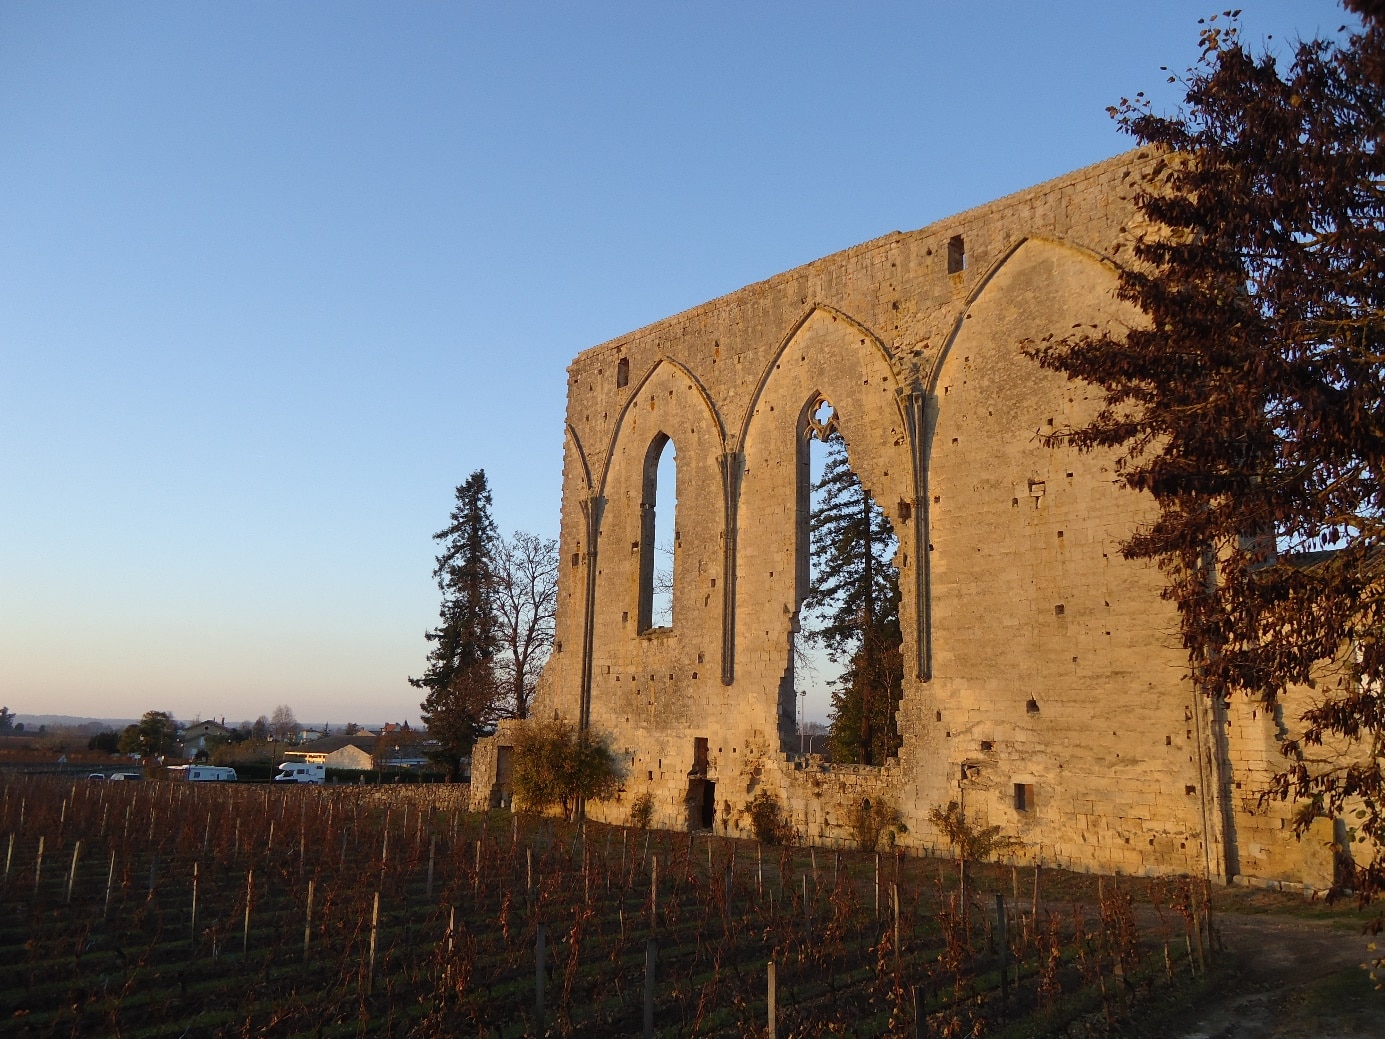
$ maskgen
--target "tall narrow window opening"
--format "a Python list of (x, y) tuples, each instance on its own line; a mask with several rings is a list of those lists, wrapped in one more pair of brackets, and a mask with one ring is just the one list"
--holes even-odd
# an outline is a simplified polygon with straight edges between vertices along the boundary
[(677, 483), (676, 448), (668, 436), (661, 433), (653, 440), (646, 455), (641, 510), (639, 617), (640, 633), (656, 628), (672, 628), (674, 613), (674, 581), (677, 544)]
[(955, 235), (950, 238), (947, 249), (947, 270), (949, 275), (960, 273), (965, 270), (966, 264), (964, 238), (960, 235)]
[[(799, 456), (799, 613), (796, 619), (792, 673), (810, 696), (816, 691), (819, 711), (826, 692), (831, 751), (835, 761), (880, 765), (897, 753), (900, 743), (896, 718), (903, 678), (899, 616), (899, 574), (893, 563), (899, 544), (889, 520), (852, 469), (834, 407), (821, 397), (805, 409)], [(799, 722), (799, 745), (810, 727), (807, 697), (798, 697), (804, 704)]]
[(616, 380), (618, 388), (622, 388), (628, 385), (630, 365), (628, 358), (620, 358), (617, 365), (617, 376)]
[(1020, 812), (1032, 812), (1034, 807), (1033, 784), (1014, 783), (1013, 787), (1014, 793), (1014, 808)]

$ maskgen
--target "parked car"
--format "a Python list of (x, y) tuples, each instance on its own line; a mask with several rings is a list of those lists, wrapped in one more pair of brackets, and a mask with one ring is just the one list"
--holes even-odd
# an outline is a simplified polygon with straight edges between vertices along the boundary
[(106, 778), (105, 774), (100, 772), (96, 772), (88, 775), (88, 780), (97, 780), (104, 781)]
[(132, 772), (115, 772), (108, 777), (108, 781), (138, 781), (143, 779), (141, 773)]

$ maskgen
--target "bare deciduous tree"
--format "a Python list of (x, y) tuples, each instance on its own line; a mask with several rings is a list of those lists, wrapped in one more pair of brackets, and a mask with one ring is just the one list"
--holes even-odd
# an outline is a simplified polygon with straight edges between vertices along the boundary
[(299, 726), (291, 706), (281, 704), (274, 709), (271, 716), (269, 727), (276, 739), (283, 741), (291, 739), (298, 731)]
[(655, 564), (652, 579), (652, 592), (651, 627), (670, 627), (673, 622), (674, 569), (675, 549), (673, 543), (666, 542), (656, 544)]
[(492, 664), (506, 702), (505, 712), (514, 718), (526, 718), (538, 676), (553, 646), (559, 562), (557, 541), (517, 531), (511, 537), (498, 540), (493, 555), (493, 598), (496, 615), (498, 650)]

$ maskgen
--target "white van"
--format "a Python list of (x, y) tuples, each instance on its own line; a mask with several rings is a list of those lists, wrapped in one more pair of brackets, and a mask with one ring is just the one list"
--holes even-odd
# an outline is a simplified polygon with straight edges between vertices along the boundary
[(185, 765), (183, 766), (171, 766), (169, 770), (177, 778), (195, 782), (236, 782), (238, 778), (235, 768), (203, 765)]
[(274, 778), (274, 782), (304, 783), (320, 785), (325, 784), (325, 765), (321, 763), (289, 762), (283, 762), (278, 766), (280, 771)]

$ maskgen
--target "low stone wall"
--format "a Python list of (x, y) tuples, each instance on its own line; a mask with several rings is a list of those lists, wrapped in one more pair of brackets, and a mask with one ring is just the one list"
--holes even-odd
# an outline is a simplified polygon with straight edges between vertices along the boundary
[[(816, 755), (803, 756), (774, 753), (750, 759), (736, 771), (712, 768), (705, 778), (717, 784), (713, 832), (736, 837), (754, 836), (748, 804), (763, 789), (778, 801), (785, 819), (804, 843), (827, 847), (856, 848), (855, 813), (867, 804), (887, 813), (899, 807), (895, 793), (901, 780), (897, 761), (878, 767), (833, 764)], [(703, 828), (687, 800), (692, 778), (678, 771), (638, 770), (630, 768), (620, 794), (613, 800), (588, 804), (587, 813), (592, 820), (617, 825), (630, 824), (633, 805), (644, 795), (651, 797), (652, 825), (658, 829), (683, 830)], [(501, 734), (473, 753), (473, 810), (495, 803), (493, 774)], [(901, 845), (920, 846), (902, 825), (892, 826)]]

